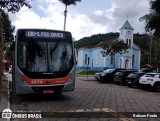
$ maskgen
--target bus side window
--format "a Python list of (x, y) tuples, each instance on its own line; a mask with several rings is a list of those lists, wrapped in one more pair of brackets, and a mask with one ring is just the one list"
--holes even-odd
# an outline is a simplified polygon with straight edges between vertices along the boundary
[(19, 43), (18, 48), (18, 53), (19, 57), (18, 55), (19, 59), (18, 57), (18, 62), (21, 68), (25, 68), (26, 66), (26, 45), (23, 43)]
[(23, 64), (24, 66), (22, 67), (26, 67), (26, 46), (27, 45), (23, 44), (23, 54), (24, 52), (23, 57)]

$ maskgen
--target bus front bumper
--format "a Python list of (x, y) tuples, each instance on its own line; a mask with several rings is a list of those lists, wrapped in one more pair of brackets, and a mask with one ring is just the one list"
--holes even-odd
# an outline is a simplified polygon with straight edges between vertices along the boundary
[(64, 84), (47, 85), (28, 85), (27, 83), (23, 82), (17, 86), (16, 87), (16, 94), (30, 94), (39, 93), (43, 93), (47, 92), (50, 93), (61, 92), (74, 91), (75, 87), (75, 83), (74, 81), (72, 82), (68, 82)]

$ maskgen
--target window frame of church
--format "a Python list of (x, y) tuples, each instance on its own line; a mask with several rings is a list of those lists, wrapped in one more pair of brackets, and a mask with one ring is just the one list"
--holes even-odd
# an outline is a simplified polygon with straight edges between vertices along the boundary
[(126, 39), (126, 43), (128, 46), (128, 39)]
[(111, 54), (110, 57), (110, 64), (114, 64), (115, 58), (114, 54)]
[(134, 66), (135, 60), (135, 55), (132, 55), (132, 66)]
[(88, 54), (85, 54), (85, 61), (84, 59), (85, 64), (88, 64)]
[(125, 62), (125, 69), (128, 69), (129, 65), (128, 66), (129, 62), (129, 59), (126, 59)]
[(129, 39), (129, 45), (131, 45), (131, 39)]

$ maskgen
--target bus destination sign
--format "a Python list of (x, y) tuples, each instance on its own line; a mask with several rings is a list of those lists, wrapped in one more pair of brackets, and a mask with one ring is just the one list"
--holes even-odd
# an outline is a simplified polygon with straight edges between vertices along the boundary
[(65, 38), (65, 37), (64, 33), (60, 32), (56, 32), (46, 31), (26, 31), (25, 35), (27, 36), (25, 37), (29, 37), (42, 38), (56, 38), (61, 39)]

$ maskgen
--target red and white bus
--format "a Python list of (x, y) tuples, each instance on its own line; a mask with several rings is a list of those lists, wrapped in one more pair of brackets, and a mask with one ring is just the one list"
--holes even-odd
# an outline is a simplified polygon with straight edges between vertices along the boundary
[(60, 94), (61, 92), (72, 91), (74, 90), (75, 86), (75, 56), (74, 45), (72, 40), (72, 36), (70, 32), (54, 30), (38, 29), (19, 29), (16, 33), (14, 48), (13, 53), (14, 53), (13, 58), (12, 82), (12, 86), (13, 90), (16, 94), (21, 94), (44, 93), (56, 93)]

